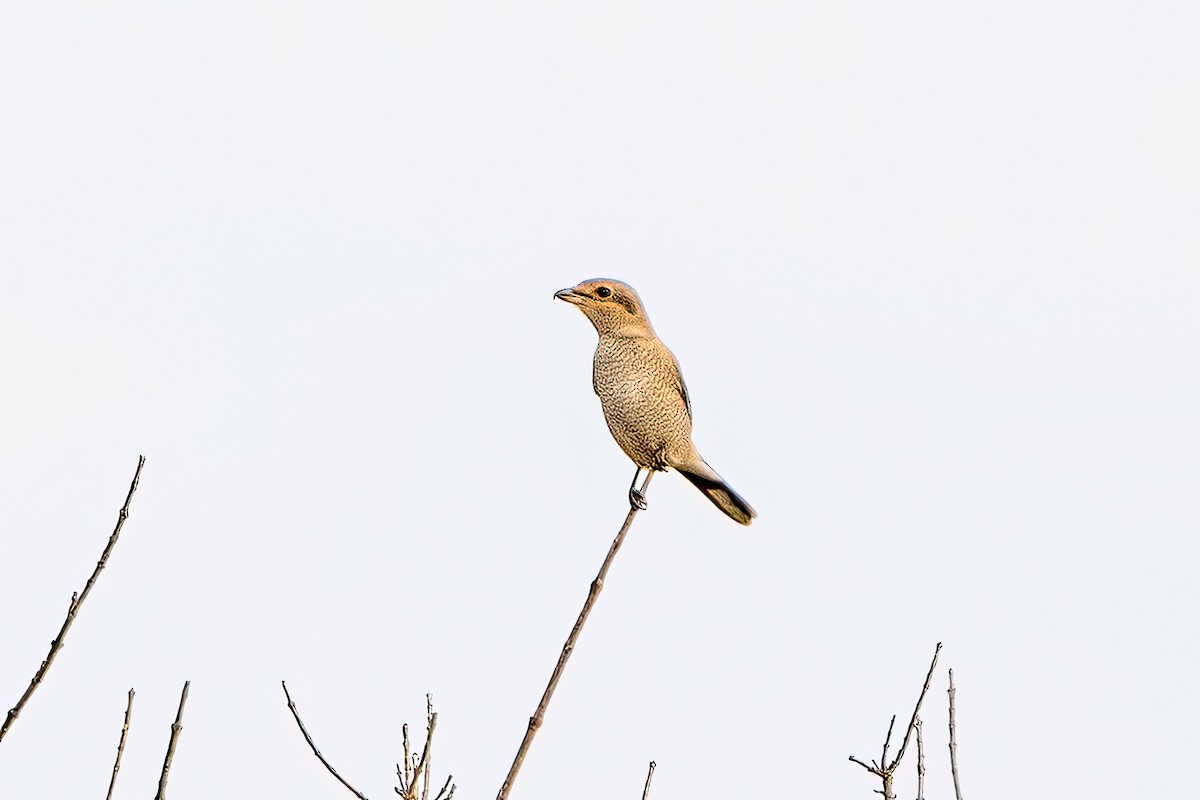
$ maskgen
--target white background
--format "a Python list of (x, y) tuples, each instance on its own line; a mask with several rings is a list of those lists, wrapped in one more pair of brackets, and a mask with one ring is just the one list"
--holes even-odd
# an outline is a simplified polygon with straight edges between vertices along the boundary
[[(651, 798), (870, 797), (877, 783), (846, 757), (876, 758), (890, 714), (908, 716), (936, 641), (947, 643), (925, 712), (930, 797), (947, 798), (945, 667), (955, 667), (963, 789), (969, 798), (1164, 797), (1186, 787), (1197, 746), (1200, 333), (1200, 60), (1194, 3), (238, 3), (9, 4), (0, 18), (0, 708), (19, 698), (106, 541), (140, 452), (149, 458), (125, 533), (48, 678), (0, 746), (0, 797), (99, 798), (107, 785), (128, 688), (138, 690), (117, 798), (152, 796), (183, 680), (193, 681), (170, 785), (171, 798), (349, 797), (318, 765), (289, 717), (278, 681), (285, 678), (319, 746), (371, 798), (391, 797), (402, 721), (421, 728), (426, 691), (441, 712), (434, 773), (454, 772), (460, 798), (494, 797), (589, 584), (624, 514), (632, 467), (609, 437), (590, 387), (591, 325), (551, 293), (595, 275), (633, 283), (690, 384), (699, 450), (761, 513), (752, 529), (735, 526), (676, 474), (657, 477), (531, 751), (513, 798), (639, 798), (648, 760), (659, 762)], [(908, 757), (899, 791), (914, 796), (915, 758)]]

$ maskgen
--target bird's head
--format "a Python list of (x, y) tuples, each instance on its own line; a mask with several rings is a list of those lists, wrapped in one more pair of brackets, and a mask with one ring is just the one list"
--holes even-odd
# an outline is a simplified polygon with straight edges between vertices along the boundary
[(583, 282), (574, 287), (556, 292), (554, 297), (575, 305), (588, 317), (600, 335), (611, 334), (637, 334), (652, 333), (652, 329), (639, 297), (632, 287), (620, 281), (609, 279), (591, 279)]

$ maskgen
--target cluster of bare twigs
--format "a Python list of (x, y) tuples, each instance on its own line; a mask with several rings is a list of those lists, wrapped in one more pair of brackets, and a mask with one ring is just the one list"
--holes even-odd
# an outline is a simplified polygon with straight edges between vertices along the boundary
[[(604, 581), (639, 509), (632, 505), (591, 585), (581, 611), (564, 644), (543, 695), (530, 721), (512, 764), (496, 799), (506, 800), (535, 735), (543, 721), (548, 706), (583, 627), (603, 587)], [(892, 715), (879, 760), (864, 761), (852, 755), (849, 759), (880, 779), (883, 787), (874, 791), (887, 800), (895, 800), (895, 775), (912, 740), (917, 744), (917, 800), (924, 800), (925, 765), (923, 731), (920, 709), (931, 684), (942, 645), (938, 643), (923, 685), (898, 750), (889, 762), (888, 756), (897, 716)], [(112, 553), (128, 515), (146, 458), (141, 457), (114, 529), (95, 568), (81, 592), (73, 594), (65, 620), (29, 686), (7, 714), (0, 729), (0, 741), (5, 736), (47, 674), (64, 643), (67, 634)], [(437, 720), (430, 695), (426, 695), (426, 739), (418, 752), (413, 750), (407, 723), (402, 728), (403, 760), (395, 765), (398, 785), (393, 789), (402, 800), (430, 800), (432, 763), (432, 746)], [(164, 800), (170, 771), (182, 727), (183, 714), (191, 681), (185, 681), (161, 771), (156, 800)], [(360, 800), (368, 799), (336, 771), (315, 744), (303, 722), (285, 683), (281, 682), (287, 705), (308, 745), (327, 771)], [(949, 670), (949, 753), (956, 800), (962, 800), (958, 768), (953, 670)], [(134, 689), (130, 689), (107, 798), (111, 800), (131, 724)], [(453, 800), (457, 787), (449, 775), (432, 800)], [(647, 800), (657, 763), (650, 761), (641, 800)], [(640, 490), (644, 496), (653, 475), (649, 472)]]
[[(165, 800), (167, 783), (178, 739), (183, 727), (182, 722), (183, 714), (191, 681), (185, 681), (175, 719), (173, 723), (163, 766), (161, 771), (155, 800)], [(106, 800), (111, 800), (118, 775), (130, 727), (133, 702), (135, 691), (131, 688), (128, 692), (127, 705), (116, 756), (107, 793)]]
[[(592, 582), (582, 608), (563, 646), (546, 688), (528, 725), (513, 762), (497, 796), (497, 800), (506, 799), (528, 752), (533, 739), (543, 720), (550, 701), (555, 691), (585, 623), (603, 587), (605, 579), (639, 509), (631, 504), (628, 514), (612, 543), (596, 577)], [(396, 767), (399, 786), (394, 789), (403, 800), (428, 800), (431, 743), (437, 717), (433, 711), (431, 700), (427, 694), (427, 732), (425, 745), (419, 754), (411, 752), (407, 725), (403, 726), (404, 762)], [(360, 800), (366, 800), (364, 795), (347, 782), (325, 758), (314, 744), (301, 719), (284, 682), (283, 687), (291, 711), (301, 731), (313, 752), (330, 773)], [(451, 784), (451, 775), (433, 800), (452, 800), (456, 786)], [(643, 791), (643, 800), (647, 800), (656, 763), (651, 760)], [(649, 471), (639, 491), (644, 495), (654, 473)]]
[[(426, 694), (427, 719), (425, 743), (420, 753), (413, 753), (411, 749), (407, 723), (402, 726), (404, 762), (395, 766), (399, 785), (394, 790), (405, 800), (427, 800), (430, 787), (431, 758), (432, 740), (437, 721), (437, 715), (433, 710), (431, 695)], [(451, 800), (457, 787), (451, 783), (453, 776), (448, 776), (445, 783), (436, 795), (434, 800)]]
[[(924, 699), (929, 690), (942, 646), (940, 641), (936, 647), (928, 672), (899, 749), (892, 760), (888, 762), (888, 753), (897, 716), (892, 716), (883, 745), (879, 761), (872, 760), (869, 764), (851, 754), (849, 759), (880, 779), (883, 788), (874, 790), (886, 800), (895, 800), (894, 786), (895, 774), (906, 752), (911, 739), (915, 736), (917, 748), (917, 800), (924, 800), (924, 785), (925, 773), (923, 731), (922, 721), (919, 714)], [(953, 670), (949, 670), (949, 742), (950, 760), (956, 800), (962, 800), (957, 764), (957, 750), (955, 720)]]
[[(396, 763), (396, 772), (399, 784), (394, 790), (403, 800), (428, 800), (429, 791), (432, 785), (430, 779), (432, 759), (432, 741), (437, 721), (437, 715), (433, 710), (431, 695), (426, 695), (426, 736), (424, 745), (419, 752), (413, 752), (407, 723), (402, 726), (403, 763)], [(281, 682), (288, 707), (311, 750), (328, 772), (360, 800), (367, 800), (366, 796), (340, 775), (315, 744), (301, 718), (285, 682)], [(453, 776), (449, 775), (433, 800), (452, 800), (457, 787), (452, 781)]]
[[(145, 456), (139, 456), (138, 463), (124, 503), (119, 512), (117, 522), (95, 567), (81, 592), (73, 593), (66, 617), (57, 635), (51, 642), (49, 652), (35, 673), (29, 685), (16, 704), (10, 708), (0, 729), (0, 742), (5, 737), (35, 692), (43, 682), (49, 670), (65, 643), (65, 638), (108, 562), (118, 541), (124, 525), (129, 516), (133, 497), (138, 487), (145, 462)], [(182, 725), (183, 713), (191, 681), (185, 682), (175, 720), (171, 727), (171, 733), (159, 781), (156, 800), (165, 799), (168, 779)], [(131, 723), (132, 709), (135, 692), (132, 688), (128, 692), (127, 704), (115, 761), (106, 797), (111, 800), (118, 775)]]

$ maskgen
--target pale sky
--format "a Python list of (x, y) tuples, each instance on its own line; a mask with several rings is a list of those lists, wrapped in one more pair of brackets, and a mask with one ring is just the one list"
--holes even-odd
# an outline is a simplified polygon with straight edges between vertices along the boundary
[[(869, 797), (878, 784), (846, 757), (876, 758), (890, 714), (909, 715), (936, 641), (946, 644), (925, 711), (929, 798), (952, 797), (946, 753), (946, 666), (956, 669), (960, 771), (968, 798), (1164, 797), (1179, 792), (1198, 747), (1200, 491), (1200, 107), (1199, 9), (1192, 3), (422, 3), (9, 4), (0, 14), (0, 573), (0, 710), (19, 698), (106, 541), (140, 454), (148, 460), (123, 536), (44, 684), (0, 746), (0, 798), (103, 797), (130, 686), (138, 692), (116, 798), (153, 796), (182, 682), (193, 681), (170, 783), (171, 798), (350, 798), (317, 763), (291, 720), (278, 682), (285, 678), (319, 747), (372, 800), (391, 796), (402, 722), (421, 727), (426, 691), (440, 711), (433, 772), (453, 771), (461, 800), (494, 797), (597, 568), (625, 514), (632, 466), (609, 437), (589, 381), (594, 330), (552, 292), (597, 275), (631, 282), (689, 381), (698, 449), (760, 513), (749, 530), (728, 520), (677, 474), (656, 477), (515, 786), (514, 800), (639, 798), (648, 760), (659, 763), (650, 798)], [(910, 753), (898, 789), (915, 796), (915, 757)]]

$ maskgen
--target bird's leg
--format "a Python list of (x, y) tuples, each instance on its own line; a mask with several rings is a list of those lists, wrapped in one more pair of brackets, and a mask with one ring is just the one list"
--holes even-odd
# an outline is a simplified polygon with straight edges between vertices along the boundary
[(643, 470), (641, 467), (637, 467), (633, 481), (630, 487), (628, 496), (631, 507), (640, 510), (646, 510), (648, 506), (645, 496), (637, 489), (638, 481)]

